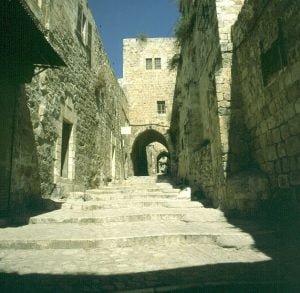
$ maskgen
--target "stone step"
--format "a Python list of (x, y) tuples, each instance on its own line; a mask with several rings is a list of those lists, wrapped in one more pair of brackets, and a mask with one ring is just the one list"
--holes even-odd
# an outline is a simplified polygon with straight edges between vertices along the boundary
[(34, 217), (29, 220), (29, 224), (50, 224), (52, 223), (61, 224), (69, 223), (88, 224), (92, 223), (103, 224), (121, 222), (142, 222), (167, 221), (182, 220), (185, 216), (182, 214), (173, 214), (175, 213), (167, 214), (168, 213), (160, 214), (156, 213), (154, 214), (137, 214), (113, 216), (101, 217), (101, 215), (82, 216), (82, 215), (78, 217), (74, 216), (73, 217), (69, 216), (61, 217)]
[[(66, 198), (72, 200), (76, 199), (84, 201), (101, 201), (120, 200), (141, 199), (147, 199), (151, 198), (162, 199), (181, 199), (178, 194), (179, 193), (164, 193), (160, 192), (152, 193), (142, 193), (144, 194), (138, 193), (102, 193), (97, 190), (90, 191), (90, 190), (83, 193), (72, 193)], [(187, 198), (182, 198), (185, 199)]]
[(180, 208), (176, 207), (170, 208), (161, 207), (153, 208), (154, 207), (135, 208), (103, 209), (98, 210), (62, 209), (50, 212), (29, 218), (29, 224), (70, 223), (86, 224), (95, 223), (103, 224), (117, 222), (136, 222), (167, 221), (174, 221), (174, 220), (186, 222), (222, 222), (226, 221), (224, 214), (218, 211), (209, 209), (205, 210), (201, 210), (204, 209), (200, 206), (192, 208)]
[[(1, 272), (6, 275), (2, 284), (6, 284), (8, 289), (1, 292), (16, 292), (11, 290), (16, 284), (27, 285), (27, 289), (32, 289), (37, 285), (39, 290), (43, 289), (47, 292), (56, 292), (58, 287), (63, 292), (122, 292), (126, 290), (130, 292), (161, 292), (165, 291), (173, 292), (179, 289), (198, 284), (203, 286), (207, 284), (250, 283), (265, 283), (276, 280), (278, 264), (272, 262), (268, 256), (261, 252), (250, 250), (223, 249), (217, 246), (208, 244), (175, 244), (171, 242), (167, 245), (159, 246), (155, 245), (99, 249), (78, 249), (20, 250), (0, 250), (0, 267)], [(10, 278), (10, 274), (14, 275), (15, 279)], [(241, 291), (223, 291), (227, 292), (243, 292)], [(35, 276), (31, 281), (30, 276)], [(203, 292), (201, 291), (188, 291), (192, 292)], [(262, 292), (273, 292), (271, 291), (258, 291)], [(254, 290), (250, 292), (259, 292)]]
[(144, 183), (138, 184), (134, 183), (123, 185), (125, 184), (117, 184), (102, 186), (99, 188), (114, 189), (114, 188), (118, 189), (122, 188), (123, 189), (128, 189), (135, 188), (139, 189), (156, 188), (177, 188), (177, 187), (170, 183), (164, 182), (162, 183)]
[(149, 193), (174, 193), (178, 194), (180, 191), (180, 189), (170, 188), (136, 188), (132, 187), (128, 188), (122, 188), (100, 187), (101, 188), (90, 190), (85, 191), (88, 192), (94, 192), (107, 194), (114, 193), (142, 193), (140, 194)]
[[(221, 247), (242, 249), (254, 247), (256, 239), (259, 239), (260, 246), (265, 238), (269, 240), (264, 245), (270, 245), (274, 244), (273, 233), (269, 231), (252, 231), (250, 235), (224, 222), (208, 223), (185, 223), (178, 221), (172, 221), (170, 222), (150, 222), (145, 225), (141, 222), (123, 223), (111, 223), (108, 225), (91, 224), (87, 225), (73, 224), (42, 224), (30, 225), (19, 227), (2, 229), (0, 236), (0, 249), (50, 249), (101, 248), (130, 247), (144, 245), (167, 245), (170, 243), (179, 243), (202, 244), (207, 243), (217, 245)], [(255, 239), (251, 235), (255, 235)]]
[(141, 208), (154, 207), (161, 208), (159, 207), (170, 208), (203, 208), (203, 205), (199, 202), (194, 201), (171, 199), (167, 200), (163, 199), (159, 200), (160, 199), (150, 199), (152, 198), (146, 200), (142, 199), (122, 200), (98, 201), (91, 201), (83, 202), (76, 200), (73, 201), (69, 200), (62, 205), (63, 209), (84, 210), (114, 209), (123, 208)]

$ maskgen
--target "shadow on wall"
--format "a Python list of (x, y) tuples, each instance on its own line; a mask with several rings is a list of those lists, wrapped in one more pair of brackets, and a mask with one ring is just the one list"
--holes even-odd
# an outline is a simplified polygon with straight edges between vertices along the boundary
[(5, 156), (1, 163), (2, 169), (0, 177), (4, 188), (1, 188), (0, 193), (1, 212), (6, 218), (9, 217), (9, 224), (14, 225), (23, 224), (27, 224), (30, 216), (56, 209), (61, 206), (52, 201), (41, 197), (41, 187), (40, 170), (41, 166), (38, 155), (37, 144), (35, 140), (32, 119), (26, 97), (25, 87), (16, 84), (12, 84), (8, 87), (8, 80), (6, 84), (1, 82), (1, 102), (6, 106), (0, 109), (5, 109), (6, 115), (1, 115), (0, 139), (1, 143), (0, 145), (1, 151)]
[(246, 126), (244, 120), (245, 118), (241, 94), (239, 88), (241, 82), (237, 67), (236, 55), (234, 51), (232, 59), (231, 78), (232, 78), (230, 114), (228, 136), (228, 155), (227, 168), (226, 189), (227, 199), (224, 203), (225, 210), (230, 210), (230, 213), (234, 213), (240, 211), (244, 214), (252, 213), (259, 209), (261, 204), (270, 197), (270, 189), (269, 180), (267, 176), (260, 168), (253, 155), (254, 153), (254, 146), (250, 131)]

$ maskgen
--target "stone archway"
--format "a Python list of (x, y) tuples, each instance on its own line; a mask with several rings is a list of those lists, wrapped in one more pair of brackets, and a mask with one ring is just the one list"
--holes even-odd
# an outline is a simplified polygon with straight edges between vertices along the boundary
[(148, 170), (147, 151), (146, 149), (148, 145), (154, 142), (157, 142), (161, 144), (169, 151), (169, 147), (166, 139), (164, 135), (157, 131), (152, 129), (148, 129), (139, 134), (136, 138), (133, 144), (131, 155), (132, 162), (133, 166), (134, 175), (137, 176), (148, 176), (149, 174)]

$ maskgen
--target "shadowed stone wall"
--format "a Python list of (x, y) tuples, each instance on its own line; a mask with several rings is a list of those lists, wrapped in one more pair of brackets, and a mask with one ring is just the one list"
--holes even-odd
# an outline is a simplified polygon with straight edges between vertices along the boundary
[(273, 198), (277, 197), (282, 202), (290, 201), (291, 205), (299, 204), (300, 188), (300, 38), (300, 26), (299, 22), (300, 16), (299, 1), (258, 1), (252, 0), (245, 3), (238, 20), (234, 26), (232, 32), (234, 51), (235, 83), (238, 84), (239, 98), (242, 104), (244, 122), (249, 136), (249, 147), (251, 151), (251, 157), (268, 176), (272, 191)]
[[(18, 99), (14, 155), (12, 197), (13, 206), (19, 204), (28, 195), (39, 192), (44, 197), (55, 195), (60, 196), (70, 191), (94, 187), (101, 185), (112, 179), (123, 179), (125, 174), (125, 155), (129, 156), (127, 137), (122, 137), (120, 127), (128, 124), (127, 111), (127, 100), (115, 77), (97, 30), (95, 22), (87, 5), (87, 1), (82, 0), (70, 1), (28, 1), (30, 6), (42, 25), (48, 30), (47, 39), (65, 61), (66, 67), (59, 69), (49, 69), (39, 74), (27, 85)], [(69, 134), (64, 133), (63, 129), (69, 129)], [(27, 140), (31, 139), (30, 145)]]
[(178, 72), (174, 100), (171, 128), (171, 138), (176, 149), (177, 169), (175, 173), (179, 180), (188, 183), (196, 190), (200, 191), (212, 200), (213, 204), (227, 211), (240, 210), (253, 210), (273, 197), (280, 188), (279, 194), (285, 187), (288, 194), (299, 195), (299, 170), (298, 166), (299, 146), (299, 122), (297, 109), (299, 100), (299, 46), (297, 37), (299, 12), (296, 8), (298, 1), (249, 1), (233, 0), (182, 1), (180, 5), (182, 16), (177, 29), (177, 36), (181, 46), (181, 59), (178, 65)]

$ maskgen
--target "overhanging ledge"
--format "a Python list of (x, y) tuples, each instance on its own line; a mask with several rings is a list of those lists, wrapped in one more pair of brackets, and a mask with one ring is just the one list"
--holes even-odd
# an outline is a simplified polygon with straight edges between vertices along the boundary
[(3, 75), (10, 76), (20, 82), (30, 82), (33, 75), (34, 69), (36, 67), (45, 69), (66, 66), (65, 62), (48, 41), (45, 36), (47, 33), (27, 4), (25, 0), (4, 0), (0, 8), (0, 51), (1, 55), (0, 60), (0, 74)]

